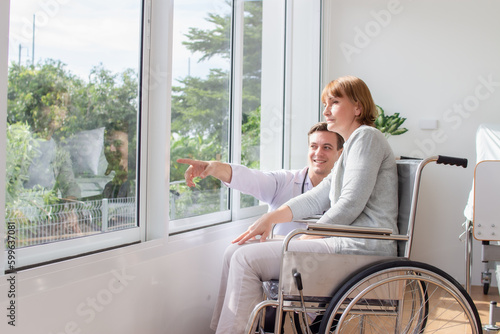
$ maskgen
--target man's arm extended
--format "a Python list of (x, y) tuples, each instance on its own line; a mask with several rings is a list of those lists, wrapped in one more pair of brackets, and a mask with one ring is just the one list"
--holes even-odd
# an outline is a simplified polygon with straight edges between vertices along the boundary
[(191, 187), (195, 186), (193, 179), (196, 177), (204, 178), (208, 176), (212, 176), (226, 183), (230, 183), (232, 179), (232, 169), (229, 164), (216, 161), (203, 161), (191, 159), (177, 159), (178, 163), (188, 164), (190, 165), (187, 169), (184, 175), (187, 185)]

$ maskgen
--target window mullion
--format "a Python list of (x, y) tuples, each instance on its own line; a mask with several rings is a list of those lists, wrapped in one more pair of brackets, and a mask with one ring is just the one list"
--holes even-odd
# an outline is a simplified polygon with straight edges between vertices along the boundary
[[(159, 217), (168, 217), (168, 210), (164, 204), (169, 202), (169, 192), (170, 170), (169, 158), (170, 154), (170, 137), (171, 121), (170, 117), (171, 107), (172, 67), (172, 36), (173, 25), (172, 21), (173, 13), (172, 8), (173, 0), (162, 2), (151, 3), (147, 0), (146, 10), (144, 23), (146, 32), (144, 44), (151, 46), (143, 51), (144, 86), (141, 91), (143, 98), (143, 117), (148, 120), (142, 124), (144, 137), (146, 146), (142, 144), (141, 159), (146, 164), (141, 170), (141, 179), (147, 180), (141, 184), (140, 203), (140, 213), (146, 224), (146, 240), (163, 237), (166, 233), (164, 222), (153, 223)], [(165, 180), (159, 183), (158, 180)]]
[(293, 35), (291, 25), (293, 14), (293, 1), (285, 1), (285, 49), (283, 61), (284, 61), (284, 74), (283, 78), (284, 82), (283, 86), (284, 88), (284, 93), (283, 97), (284, 101), (283, 118), (283, 167), (285, 169), (290, 169), (291, 159), (291, 131), (287, 130), (291, 128), (291, 106), (292, 98), (291, 94), (292, 88), (291, 76), (292, 68), (292, 43)]
[[(241, 163), (241, 144), (242, 122), (242, 97), (243, 75), (243, 46), (244, 40), (243, 36), (244, 28), (244, 0), (235, 0), (233, 4), (233, 17), (232, 46), (231, 44), (232, 54), (231, 97), (231, 126), (232, 130), (231, 135), (231, 162), (236, 163)], [(230, 206), (233, 220), (238, 219), (238, 214), (240, 207), (240, 191), (232, 191)]]

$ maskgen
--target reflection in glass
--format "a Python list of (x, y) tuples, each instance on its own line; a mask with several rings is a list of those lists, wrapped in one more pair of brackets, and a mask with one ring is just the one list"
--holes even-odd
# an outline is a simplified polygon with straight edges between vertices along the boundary
[[(19, 248), (137, 226), (135, 204), (136, 162), (139, 77), (142, 0), (108, 1), (99, 3), (99, 8), (95, 8), (96, 3), (82, 0), (61, 3), (47, 12), (45, 7), (36, 2), (12, 1), (10, 9), (9, 63), (8, 82), (6, 223), (15, 222)], [(116, 165), (109, 152), (119, 152), (120, 157)]]

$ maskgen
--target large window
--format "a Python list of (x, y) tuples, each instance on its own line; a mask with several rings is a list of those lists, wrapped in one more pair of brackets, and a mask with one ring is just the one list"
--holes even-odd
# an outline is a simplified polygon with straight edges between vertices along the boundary
[[(184, 181), (185, 165), (176, 164), (176, 159), (186, 157), (204, 160), (217, 160), (267, 170), (283, 168), (283, 136), (285, 64), (285, 3), (281, 0), (213, 0), (174, 1), (173, 21), (165, 17), (169, 9), (162, 2), (135, 0), (92, 1), (84, 0), (53, 2), (48, 7), (45, 2), (11, 0), (10, 13), (6, 169), (7, 173), (6, 192), (5, 229), (15, 235), (18, 266), (25, 266), (146, 240), (162, 235), (162, 217), (154, 216), (152, 206), (163, 205), (159, 179), (151, 180), (150, 168), (159, 164), (147, 162), (162, 156), (157, 144), (157, 132), (164, 130), (157, 113), (171, 116), (170, 147), (169, 232), (175, 233), (265, 212), (267, 208), (254, 199), (231, 190), (214, 178), (199, 180), (196, 188), (188, 188)], [(167, 105), (161, 105), (160, 96), (169, 96)], [(156, 221), (146, 227), (146, 217)], [(172, 59), (168, 51), (172, 37)]]
[(142, 7), (142, 0), (88, 1), (84, 0), (44, 2), (11, 0), (10, 11), (6, 170), (7, 174), (5, 221), (7, 225), (6, 230), (15, 236), (18, 255), (18, 266), (26, 265), (131, 242), (139, 241), (137, 210), (138, 199), (136, 195), (138, 163), (137, 157), (140, 102)]
[(171, 158), (170, 219), (173, 220), (226, 211), (229, 209), (227, 188), (221, 187), (221, 183), (212, 178), (202, 179), (194, 190), (188, 189), (184, 182), (184, 173), (186, 166), (176, 164), (177, 158), (190, 158), (202, 160), (216, 160), (228, 162), (230, 153), (229, 145), (231, 82), (231, 47), (230, 40), (232, 28), (232, 4), (224, 0), (209, 1), (197, 0), (195, 1), (174, 1), (173, 68), (171, 125)]
[[(284, 21), (285, 9), (283, 1), (268, 0), (260, 1), (211, 1), (196, 0), (188, 2), (174, 1), (173, 78), (170, 195), (170, 232), (176, 232), (209, 224), (236, 219), (243, 208), (251, 209), (259, 206), (259, 202), (250, 196), (232, 192), (217, 179), (210, 177), (198, 180), (196, 188), (188, 188), (184, 181), (184, 172), (187, 166), (175, 163), (178, 158), (189, 158), (201, 160), (214, 160), (241, 164), (251, 168), (281, 168), (282, 135), (284, 48)], [(266, 76), (268, 85), (263, 88), (263, 76)], [(262, 120), (273, 120), (271, 124)]]

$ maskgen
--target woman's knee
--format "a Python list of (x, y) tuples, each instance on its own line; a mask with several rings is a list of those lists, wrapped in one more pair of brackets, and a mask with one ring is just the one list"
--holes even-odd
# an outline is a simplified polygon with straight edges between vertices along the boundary
[(223, 260), (225, 265), (229, 265), (234, 255), (234, 253), (242, 246), (240, 246), (236, 244), (230, 244), (226, 249), (224, 253)]

